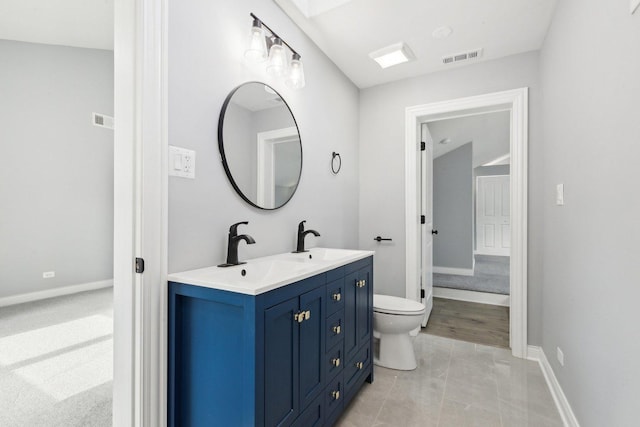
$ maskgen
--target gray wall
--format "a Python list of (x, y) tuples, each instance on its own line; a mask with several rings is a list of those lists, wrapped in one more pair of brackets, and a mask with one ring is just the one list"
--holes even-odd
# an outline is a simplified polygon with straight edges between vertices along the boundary
[[(405, 289), (405, 215), (404, 184), (405, 176), (404, 163), (405, 107), (529, 86), (529, 204), (528, 287), (528, 331), (530, 344), (541, 344), (542, 236), (543, 231), (542, 200), (544, 160), (541, 139), (539, 71), (539, 52), (531, 52), (459, 68), (373, 87), (361, 91), (360, 102), (360, 225), (360, 245), (362, 249), (377, 250), (375, 268), (377, 292), (404, 297)], [(389, 236), (395, 240), (389, 245), (378, 245), (372, 240), (376, 235)]]
[(468, 143), (435, 159), (433, 163), (433, 228), (439, 231), (433, 240), (433, 265), (439, 267), (466, 269), (473, 269), (473, 179), (472, 175), (473, 143)]
[[(244, 259), (294, 250), (297, 222), (306, 219), (308, 227), (320, 231), (321, 238), (307, 237), (308, 245), (352, 248), (358, 246), (358, 90), (273, 2), (261, 0), (217, 1), (194, 0), (189, 2), (169, 2), (169, 144), (196, 150), (197, 154), (196, 180), (169, 178), (169, 271), (174, 272), (218, 264), (225, 260), (228, 228), (234, 222), (247, 220), (251, 223), (239, 230), (255, 237), (255, 245), (240, 245), (239, 256)], [(285, 99), (294, 113), (300, 130), (303, 149), (303, 165), (301, 181), (296, 193), (287, 205), (275, 211), (264, 211), (248, 206), (234, 191), (227, 179), (221, 164), (217, 144), (217, 122), (220, 109), (229, 91), (242, 82), (254, 80), (264, 81), (274, 87)], [(264, 63), (255, 66), (245, 63), (243, 56), (246, 38), (251, 25), (250, 12), (254, 13), (301, 53), (304, 62), (307, 86), (298, 92), (288, 89), (280, 79), (273, 79), (266, 75)], [(343, 170), (336, 177), (330, 172), (331, 151), (340, 152), (343, 160)]]
[[(544, 197), (542, 202), (545, 221), (543, 254), (544, 260), (543, 348), (574, 411), (582, 426), (638, 426), (637, 406), (640, 393), (640, 317), (638, 310), (640, 287), (638, 268), (640, 261), (640, 195), (638, 184), (640, 150), (640, 13), (629, 15), (628, 1), (564, 0), (559, 3), (541, 54), (541, 79), (543, 86), (544, 162)], [(565, 187), (565, 206), (555, 206), (555, 186), (561, 182)], [(565, 367), (560, 366), (556, 358), (557, 345), (564, 351)]]
[[(0, 40), (0, 143), (3, 161), (0, 173), (0, 298), (32, 292), (113, 278), (113, 131), (91, 125), (91, 112), (113, 115), (113, 52), (109, 51), (44, 45)], [(56, 271), (56, 278), (42, 279), (43, 271)]]
[(494, 166), (483, 166), (474, 168), (474, 180), (475, 182), (475, 177), (480, 176), (491, 176), (506, 175), (510, 175), (510, 165), (496, 165)]

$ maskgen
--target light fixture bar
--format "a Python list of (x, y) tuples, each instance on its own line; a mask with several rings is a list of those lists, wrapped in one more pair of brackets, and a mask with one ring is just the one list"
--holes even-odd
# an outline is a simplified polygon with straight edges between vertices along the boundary
[(250, 16), (255, 19), (259, 21), (262, 25), (265, 28), (270, 32), (273, 37), (280, 39), (281, 42), (288, 47), (289, 50), (299, 58), (302, 56), (297, 53), (297, 51), (292, 48), (284, 39), (277, 34), (267, 25), (259, 18), (254, 14), (250, 12)]

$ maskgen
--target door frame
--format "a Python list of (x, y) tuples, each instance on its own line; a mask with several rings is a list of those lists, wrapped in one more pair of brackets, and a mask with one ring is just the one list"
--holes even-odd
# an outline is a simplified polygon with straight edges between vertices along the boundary
[[(167, 46), (167, 0), (115, 0), (114, 5), (114, 234), (114, 367), (113, 390), (113, 426), (166, 426), (167, 354), (167, 289), (168, 205)], [(133, 260), (137, 257), (143, 258), (146, 264), (143, 274), (135, 273)]]
[(275, 160), (274, 151), (277, 144), (293, 142), (299, 139), (296, 127), (284, 128), (261, 132), (257, 133), (257, 166), (256, 170), (257, 180), (257, 200), (259, 206), (273, 206), (275, 202), (275, 189), (274, 185), (275, 177)]
[(406, 286), (406, 297), (411, 298), (419, 292), (420, 262), (420, 204), (419, 161), (420, 157), (419, 130), (420, 124), (430, 119), (458, 117), (487, 111), (509, 110), (511, 114), (510, 144), (511, 156), (511, 244), (510, 287), (510, 343), (513, 356), (521, 358), (527, 358), (527, 256), (528, 138), (528, 87), (517, 89), (408, 107), (405, 111), (405, 176)]
[[(478, 250), (479, 230), (478, 226), (479, 208), (480, 205), (478, 196), (480, 188), (480, 184), (482, 179), (499, 177), (510, 177), (510, 175), (500, 174), (498, 175), (484, 175), (475, 177), (474, 212), (474, 250), (473, 252), (475, 256), (477, 254), (484, 255), (511, 256), (511, 248), (509, 248), (509, 254), (507, 255), (496, 253), (491, 253), (481, 252)], [(509, 212), (509, 220), (511, 223), (511, 212)]]

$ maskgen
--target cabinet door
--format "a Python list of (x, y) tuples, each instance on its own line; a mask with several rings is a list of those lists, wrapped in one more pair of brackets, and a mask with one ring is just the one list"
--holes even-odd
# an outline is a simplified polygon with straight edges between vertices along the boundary
[(357, 352), (359, 345), (359, 334), (357, 330), (357, 304), (356, 295), (357, 293), (358, 271), (345, 276), (344, 282), (344, 352), (346, 360), (350, 360)]
[(300, 325), (300, 344), (299, 348), (300, 368), (300, 409), (304, 410), (322, 390), (324, 383), (325, 324), (325, 300), (326, 294), (325, 287), (321, 287), (300, 296), (300, 311), (309, 314)]
[(299, 355), (298, 350), (300, 326), (293, 318), (298, 311), (298, 296), (265, 310), (265, 367), (265, 423), (266, 427), (277, 426), (289, 426), (299, 414)]
[(356, 287), (356, 321), (358, 348), (371, 340), (372, 326), (373, 283), (372, 267), (368, 266), (358, 271), (358, 279), (362, 284)]

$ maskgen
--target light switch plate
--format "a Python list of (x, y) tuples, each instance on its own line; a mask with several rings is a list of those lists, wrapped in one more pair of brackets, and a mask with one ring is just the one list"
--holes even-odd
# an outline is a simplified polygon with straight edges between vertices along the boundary
[(556, 188), (556, 204), (559, 205), (564, 205), (564, 185), (562, 184), (558, 184)]
[(169, 176), (176, 176), (193, 179), (195, 178), (195, 165), (196, 155), (195, 151), (173, 146), (169, 146)]
[(630, 13), (633, 14), (637, 11), (639, 6), (640, 6), (640, 0), (630, 0)]

